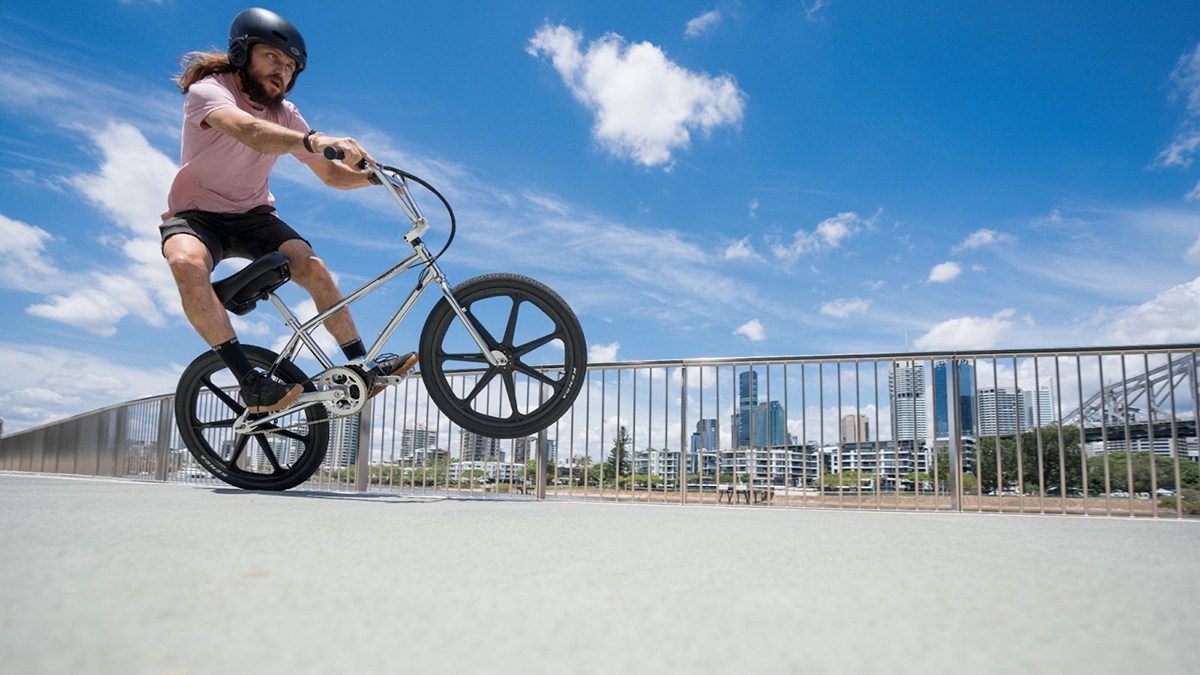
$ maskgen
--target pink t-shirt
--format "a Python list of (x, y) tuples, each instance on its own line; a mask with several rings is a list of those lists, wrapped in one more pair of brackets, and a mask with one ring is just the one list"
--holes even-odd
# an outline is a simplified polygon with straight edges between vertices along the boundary
[[(176, 213), (189, 210), (200, 210), (221, 213), (244, 213), (263, 205), (274, 206), (275, 200), (269, 189), (268, 177), (278, 157), (255, 150), (236, 139), (208, 125), (205, 120), (212, 111), (234, 106), (257, 118), (300, 131), (308, 131), (308, 125), (292, 103), (284, 100), (279, 107), (258, 110), (249, 105), (239, 92), (233, 74), (225, 73), (208, 76), (191, 85), (185, 99), (181, 154), (181, 167), (172, 184), (168, 197), (168, 209), (162, 216), (164, 222)], [(301, 150), (291, 154), (300, 161), (307, 164), (323, 159), (320, 155)]]

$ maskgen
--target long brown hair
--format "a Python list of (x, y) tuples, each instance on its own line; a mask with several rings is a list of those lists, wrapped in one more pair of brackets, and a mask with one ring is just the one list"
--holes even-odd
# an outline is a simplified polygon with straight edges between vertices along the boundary
[(225, 73), (231, 73), (238, 70), (230, 61), (228, 55), (223, 52), (206, 52), (194, 51), (186, 54), (181, 57), (179, 62), (183, 70), (174, 80), (182, 93), (186, 94), (192, 84), (212, 74)]

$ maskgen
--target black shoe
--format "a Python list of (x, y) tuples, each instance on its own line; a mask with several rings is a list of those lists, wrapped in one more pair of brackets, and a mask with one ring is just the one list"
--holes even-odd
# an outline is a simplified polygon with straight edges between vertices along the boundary
[(267, 413), (279, 411), (287, 407), (302, 393), (303, 387), (299, 384), (288, 384), (279, 382), (271, 378), (265, 373), (258, 371), (252, 371), (241, 381), (241, 397), (250, 413)]
[[(380, 377), (399, 377), (408, 373), (418, 362), (417, 352), (410, 352), (402, 355), (390, 354), (383, 354), (375, 360), (375, 366), (367, 372), (371, 382)], [(386, 385), (372, 386), (368, 399), (377, 395), (385, 389)]]

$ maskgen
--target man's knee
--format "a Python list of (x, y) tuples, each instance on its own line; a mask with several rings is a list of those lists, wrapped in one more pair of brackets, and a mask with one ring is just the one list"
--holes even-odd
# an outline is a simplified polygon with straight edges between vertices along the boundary
[(211, 259), (206, 247), (197, 238), (186, 235), (175, 235), (163, 243), (163, 254), (176, 278), (187, 278), (203, 275), (206, 279), (209, 274), (212, 266)]
[(280, 247), (280, 251), (288, 256), (292, 278), (298, 283), (303, 286), (313, 283), (331, 281), (331, 275), (321, 259), (317, 257), (310, 246), (305, 242), (298, 240), (291, 240)]

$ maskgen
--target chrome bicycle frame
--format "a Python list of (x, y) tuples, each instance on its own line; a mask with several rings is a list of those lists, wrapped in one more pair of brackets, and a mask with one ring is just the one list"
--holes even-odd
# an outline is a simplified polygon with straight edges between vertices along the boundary
[[(301, 322), (284, 302), (272, 291), (266, 297), (282, 316), (293, 334), (280, 352), (280, 360), (293, 360), (303, 343), (327, 371), (336, 365), (312, 338), (312, 332), (335, 314), (410, 269), (420, 267), (424, 268), (415, 286), (367, 351), (366, 356), (351, 363), (356, 366), (371, 363), (380, 353), (388, 340), (423, 293), (433, 284), (437, 286), (487, 363), (494, 367), (503, 367), (509, 362), (503, 353), (490, 349), (454, 296), (451, 288), (433, 256), (428, 251), (421, 237), (428, 230), (429, 225), (404, 184), (376, 167), (370, 167), (411, 222), (411, 228), (403, 237), (413, 248), (415, 252), (381, 275), (305, 322)], [(254, 420), (246, 420), (246, 412), (241, 415), (235, 428), (240, 433), (255, 433), (272, 421), (309, 405), (334, 400), (331, 392), (316, 391), (302, 393), (293, 404), (282, 410)]]

